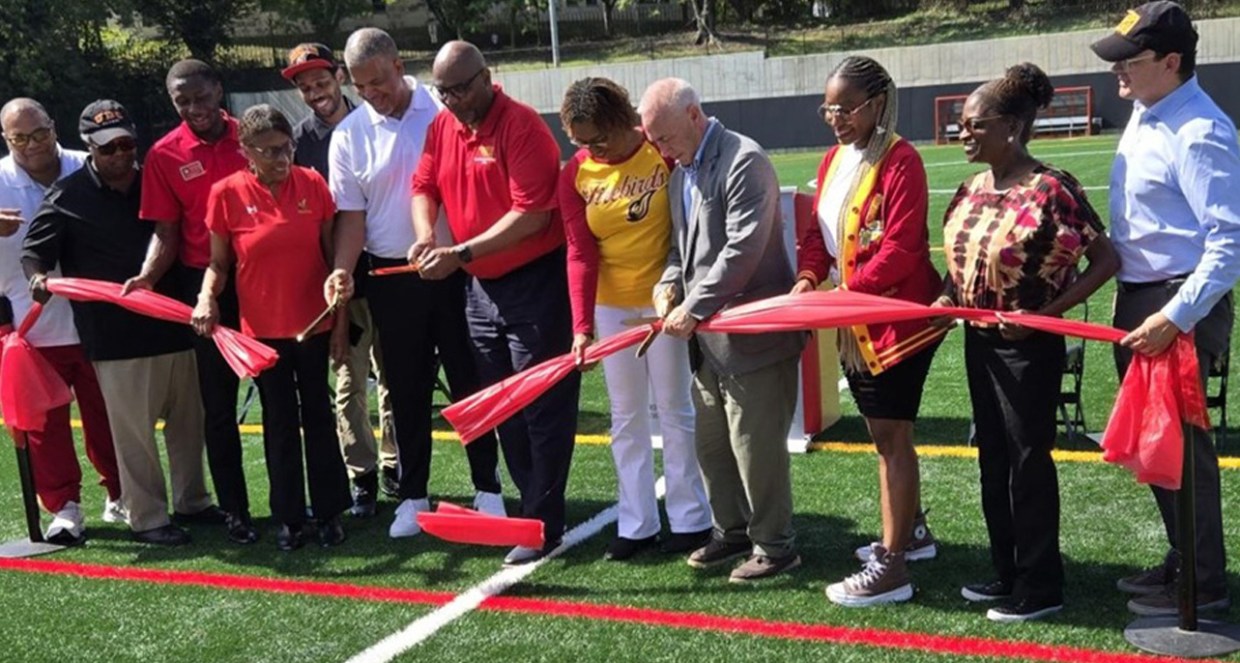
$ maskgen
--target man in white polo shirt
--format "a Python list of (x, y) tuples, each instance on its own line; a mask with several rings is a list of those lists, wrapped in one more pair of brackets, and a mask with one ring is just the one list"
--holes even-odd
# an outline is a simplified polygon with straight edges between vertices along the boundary
[[(33, 219), (51, 185), (81, 168), (88, 154), (59, 147), (53, 121), (41, 104), (30, 98), (14, 98), (0, 108), (0, 124), (10, 154), (0, 160), (0, 294), (12, 302), (15, 324), (19, 324), (32, 306), (32, 298), (21, 265), (22, 246)], [(108, 494), (102, 519), (108, 522), (123, 522), (126, 518), (120, 503), (121, 488), (115, 452), (103, 397), (94, 371), (81, 347), (68, 301), (52, 297), (27, 337), (73, 390), (80, 409), (88, 458), (97, 470)], [(70, 426), (70, 407), (66, 405), (49, 412), (45, 431), (29, 434), (36, 493), (42, 506), (55, 516), (47, 532), (48, 540), (70, 546), (85, 541), (84, 520), (80, 509), (82, 476)]]
[[(395, 43), (385, 31), (363, 27), (349, 36), (343, 57), (358, 94), (367, 103), (341, 121), (333, 133), (329, 150), (330, 186), (339, 211), (335, 233), (336, 250), (332, 280), (347, 278), (361, 260), (366, 269), (408, 265), (406, 256), (415, 239), (412, 223), (410, 183), (422, 153), (427, 128), (440, 109), (432, 92), (414, 78), (406, 75)], [(398, 508), (388, 534), (395, 539), (420, 534), (416, 513), (429, 510), (428, 489), (431, 454), (431, 404), (439, 363), (443, 364), (454, 399), (470, 395), (479, 385), (465, 320), (465, 277), (424, 281), (415, 273), (371, 278), (366, 290), (384, 361), (393, 408), (399, 471)], [(471, 443), (466, 449), (476, 492), (474, 508), (497, 515), (505, 515), (497, 471), (498, 447), (495, 436), (490, 434)]]

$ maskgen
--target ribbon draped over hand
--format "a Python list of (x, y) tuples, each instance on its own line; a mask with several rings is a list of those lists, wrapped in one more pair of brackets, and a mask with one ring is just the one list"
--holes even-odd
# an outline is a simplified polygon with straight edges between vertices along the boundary
[[(758, 333), (800, 331), (941, 317), (950, 317), (977, 323), (1010, 323), (1050, 333), (1117, 344), (1126, 333), (1113, 327), (1028, 313), (1017, 313), (955, 307), (938, 307), (843, 290), (781, 295), (727, 309), (697, 325), (696, 331), (727, 333)], [(1175, 352), (1149, 358), (1137, 354), (1117, 397), (1117, 412), (1142, 414), (1141, 425), (1122, 425), (1104, 437), (1105, 459), (1132, 469), (1140, 481), (1172, 481), (1179, 488), (1179, 468), (1165, 465), (1173, 455), (1183, 462), (1178, 426), (1169, 433), (1142, 422), (1181, 420), (1196, 424), (1207, 420), (1195, 355), (1178, 349), (1184, 342), (1191, 351), (1192, 339), (1180, 338)], [(542, 362), (443, 409), (443, 415), (467, 444), (529, 405), (575, 368), (571, 353)], [(657, 321), (652, 326), (632, 328), (587, 347), (586, 361), (591, 363), (637, 344), (651, 328), (659, 328)], [(1167, 400), (1166, 394), (1176, 394), (1175, 402)]]
[[(17, 330), (5, 334), (0, 344), (0, 409), (8, 426), (15, 431), (41, 432), (45, 428), (49, 411), (68, 404), (73, 400), (72, 392), (57, 372), (38, 350), (29, 344), (25, 337), (42, 312), (42, 304), (34, 303)], [(25, 440), (24, 436), (15, 435), (14, 440)]]
[[(121, 285), (113, 282), (74, 278), (52, 278), (47, 281), (48, 290), (54, 294), (75, 301), (105, 302), (114, 304), (136, 313), (161, 320), (189, 325), (193, 309), (182, 302), (148, 290), (136, 290), (121, 296)], [(254, 377), (275, 364), (278, 356), (275, 350), (260, 342), (235, 330), (216, 325), (211, 337), (232, 370), (241, 378)]]

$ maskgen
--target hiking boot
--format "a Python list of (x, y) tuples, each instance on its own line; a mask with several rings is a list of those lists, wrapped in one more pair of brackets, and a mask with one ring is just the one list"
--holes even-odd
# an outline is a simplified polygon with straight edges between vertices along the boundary
[(745, 583), (769, 578), (793, 569), (799, 566), (802, 562), (798, 554), (790, 553), (781, 557), (774, 557), (758, 554), (752, 555), (741, 565), (732, 571), (729, 578), (730, 583)]
[(748, 555), (752, 549), (752, 545), (749, 541), (730, 543), (712, 538), (706, 545), (692, 552), (687, 559), (688, 565), (694, 568), (703, 569), (709, 568), (723, 564), (735, 559)]
[(877, 554), (865, 564), (861, 571), (847, 577), (843, 581), (829, 585), (826, 589), (827, 598), (834, 603), (848, 607), (864, 607), (878, 604), (908, 601), (913, 595), (913, 587), (907, 571), (904, 555), (889, 553), (879, 545)]
[(1116, 583), (1117, 588), (1121, 591), (1129, 594), (1144, 595), (1158, 594), (1174, 587), (1178, 572), (1179, 562), (1178, 555), (1170, 551), (1162, 563), (1135, 574), (1119, 579)]
[[(937, 555), (937, 543), (926, 522), (926, 515), (928, 511), (919, 511), (915, 517), (912, 534), (909, 542), (904, 551), (904, 558), (906, 562), (929, 560), (934, 559)], [(866, 563), (875, 556), (876, 550), (883, 547), (881, 541), (875, 541), (867, 545), (859, 547), (855, 550), (855, 555), (859, 561)]]
[(1023, 597), (989, 609), (986, 615), (989, 620), (1002, 623), (1022, 622), (1036, 620), (1060, 611), (1063, 607), (1061, 599), (1040, 599), (1032, 597)]
[(1001, 580), (993, 580), (988, 582), (971, 584), (961, 588), (961, 595), (967, 600), (974, 602), (983, 602), (1010, 599), (1013, 591), (1012, 584)]
[[(1141, 616), (1174, 616), (1179, 614), (1179, 593), (1175, 585), (1170, 585), (1163, 591), (1136, 597), (1127, 602), (1127, 607), (1131, 613)], [(1198, 611), (1224, 611), (1230, 608), (1231, 603), (1226, 591), (1203, 591), (1199, 590), (1196, 598)]]

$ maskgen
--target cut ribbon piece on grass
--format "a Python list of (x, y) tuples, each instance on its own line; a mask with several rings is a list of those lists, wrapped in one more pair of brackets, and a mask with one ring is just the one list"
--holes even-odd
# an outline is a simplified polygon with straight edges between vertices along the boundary
[(426, 532), (438, 538), (455, 543), (506, 547), (519, 546), (540, 549), (544, 546), (544, 526), (541, 520), (518, 518), (496, 517), (461, 507), (441, 502), (436, 512), (422, 512), (417, 514), (418, 525)]
[[(17, 330), (4, 335), (0, 358), (0, 408), (6, 424), (14, 430), (39, 432), (45, 429), (48, 411), (69, 404), (73, 399), (72, 392), (54, 368), (41, 353), (24, 338), (42, 312), (42, 304), (34, 303)], [(15, 442), (25, 438), (14, 435)]]
[[(90, 301), (111, 303), (136, 313), (161, 320), (188, 325), (192, 316), (192, 309), (184, 303), (148, 290), (139, 289), (122, 296), (120, 283), (74, 278), (53, 278), (46, 281), (48, 290), (54, 294), (75, 301)], [(240, 377), (255, 377), (275, 364), (278, 356), (275, 350), (264, 344), (235, 330), (217, 325), (211, 337), (232, 370)]]

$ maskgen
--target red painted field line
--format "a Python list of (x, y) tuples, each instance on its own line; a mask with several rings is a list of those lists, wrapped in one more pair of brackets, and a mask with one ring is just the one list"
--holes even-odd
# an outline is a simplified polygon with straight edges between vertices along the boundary
[[(1170, 663), (1181, 659), (1102, 651), (1076, 647), (961, 636), (948, 636), (890, 630), (764, 620), (588, 603), (498, 596), (485, 600), (481, 608), (506, 613), (562, 617), (793, 640), (993, 658), (1080, 663)], [(121, 567), (27, 559), (0, 559), (0, 569), (18, 572), (225, 589), (441, 606), (455, 597), (451, 592), (408, 590), (317, 581), (275, 579), (244, 575)]]

